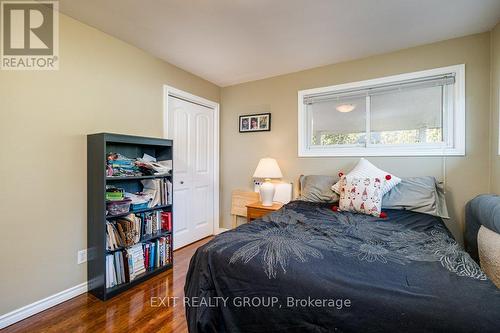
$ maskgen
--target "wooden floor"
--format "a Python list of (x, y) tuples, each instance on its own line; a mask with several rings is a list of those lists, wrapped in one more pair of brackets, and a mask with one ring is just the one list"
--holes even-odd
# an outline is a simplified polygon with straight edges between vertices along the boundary
[[(103, 302), (89, 294), (83, 294), (1, 330), (1, 333), (26, 332), (140, 332), (187, 332), (184, 308), (182, 303), (175, 306), (165, 306), (158, 300), (171, 296), (183, 297), (184, 282), (190, 259), (198, 247), (209, 241), (210, 237), (183, 248), (174, 252), (174, 269), (163, 273), (107, 301)], [(155, 303), (161, 307), (150, 306), (152, 297)]]

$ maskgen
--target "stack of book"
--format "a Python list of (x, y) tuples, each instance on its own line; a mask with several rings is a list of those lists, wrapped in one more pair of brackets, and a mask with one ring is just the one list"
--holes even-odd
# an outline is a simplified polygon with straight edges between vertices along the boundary
[(148, 270), (152, 270), (172, 263), (171, 242), (171, 235), (167, 235), (150, 242), (139, 243), (122, 251), (115, 251), (114, 253), (106, 255), (106, 287), (111, 288), (121, 284), (130, 282)]
[(108, 221), (106, 221), (106, 249), (109, 250), (115, 250), (123, 246), (123, 242), (116, 228), (115, 224)]
[(119, 177), (130, 176), (138, 176), (142, 174), (139, 169), (136, 165), (135, 160), (126, 157), (120, 154), (114, 153), (107, 153), (107, 176)]
[(170, 212), (161, 212), (161, 229), (164, 231), (172, 231), (172, 213)]
[(106, 255), (106, 287), (110, 288), (120, 284), (125, 283), (130, 281), (130, 276), (128, 266), (128, 261), (126, 255), (123, 251), (117, 251), (112, 254)]
[(144, 255), (144, 262), (147, 269), (152, 269), (164, 266), (171, 263), (171, 252), (170, 254), (171, 235), (166, 236), (158, 238), (157, 240), (150, 242), (143, 243)]
[(173, 197), (172, 194), (172, 183), (167, 179), (163, 178), (161, 179), (152, 179), (142, 180), (141, 182), (143, 186), (143, 193), (149, 195), (152, 199), (151, 206), (166, 205), (171, 205)]
[(142, 222), (141, 217), (134, 214), (130, 214), (126, 216), (119, 218), (115, 220), (116, 225), (116, 229), (118, 232), (124, 246), (130, 246), (135, 244), (140, 241)]
[(162, 222), (161, 217), (162, 212), (158, 211), (154, 211), (156, 212), (149, 212), (142, 214), (141, 219), (142, 217), (143, 225), (143, 235), (148, 236), (161, 232), (162, 226)]
[(143, 244), (139, 243), (131, 247), (126, 249), (128, 259), (128, 263), (129, 273), (130, 280), (134, 280), (137, 276), (145, 272), (146, 269), (144, 263), (144, 259)]
[(167, 179), (160, 179), (160, 189), (161, 205), (171, 205), (172, 203), (172, 183)]

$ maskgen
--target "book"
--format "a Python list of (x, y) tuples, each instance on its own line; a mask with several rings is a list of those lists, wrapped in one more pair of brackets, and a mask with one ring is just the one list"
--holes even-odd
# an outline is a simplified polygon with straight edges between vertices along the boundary
[(167, 235), (166, 238), (166, 243), (167, 241), (166, 248), (166, 259), (168, 264), (172, 263), (172, 235)]
[(151, 228), (153, 233), (156, 233), (158, 229), (157, 220), (155, 216), (157, 215), (155, 214), (149, 214), (149, 216), (148, 217), (151, 222)]
[(172, 204), (173, 198), (173, 189), (172, 182), (171, 182), (168, 180), (166, 180), (167, 188), (167, 204), (170, 205)]
[(151, 244), (150, 249), (150, 254), (149, 267), (150, 269), (154, 267), (155, 249), (155, 248), (153, 244)]
[(171, 212), (162, 212), (160, 213), (161, 217), (161, 229), (165, 231), (172, 231), (172, 216)]
[(118, 259), (120, 270), (121, 283), (125, 283), (126, 281), (124, 269), (124, 263), (123, 258), (122, 251), (115, 252), (118, 254)]
[(134, 269), (134, 263), (132, 254), (127, 251), (127, 259), (129, 271), (129, 281), (131, 281), (135, 278)]
[(160, 211), (156, 211), (155, 213), (154, 211), (156, 223), (157, 228), (157, 232), (161, 232), (162, 227), (161, 226), (161, 213)]
[(111, 286), (111, 279), (110, 262), (110, 255), (106, 255), (106, 288), (110, 288)]
[(164, 204), (168, 204), (169, 191), (168, 190), (168, 180), (163, 179), (165, 180), (163, 180), (164, 192)]
[(160, 240), (160, 260), (159, 264), (160, 266), (164, 266), (165, 264), (165, 240), (166, 239), (162, 238)]
[(145, 267), (149, 267), (150, 244), (148, 243), (144, 243), (143, 247), (144, 251), (144, 255)]
[(116, 280), (117, 280), (117, 284), (121, 284), (122, 282), (122, 278), (120, 266), (119, 255), (119, 251), (118, 251), (114, 253), (113, 257)]
[(155, 243), (156, 247), (156, 251), (155, 251), (157, 255), (156, 254), (155, 261), (155, 268), (160, 267), (160, 260), (159, 262), (160, 254), (160, 245), (158, 240), (157, 239)]
[(128, 264), (128, 259), (126, 251), (120, 251), (120, 252), (122, 259), (121, 259), (123, 263), (124, 279), (126, 283), (130, 282), (130, 276)]

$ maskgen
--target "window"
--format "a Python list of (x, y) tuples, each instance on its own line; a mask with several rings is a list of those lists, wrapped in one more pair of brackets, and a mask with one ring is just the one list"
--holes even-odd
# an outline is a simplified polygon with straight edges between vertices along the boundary
[(465, 155), (465, 90), (464, 65), (447, 67), (322, 88), (299, 91), (299, 156), (390, 156)]

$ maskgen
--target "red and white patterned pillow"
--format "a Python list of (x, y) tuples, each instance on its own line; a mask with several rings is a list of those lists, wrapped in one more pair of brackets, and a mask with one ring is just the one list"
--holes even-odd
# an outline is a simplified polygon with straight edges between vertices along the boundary
[[(387, 180), (381, 187), (383, 195), (390, 191), (390, 190), (401, 182), (401, 179), (393, 175), (378, 168), (371, 163), (367, 159), (361, 158), (357, 164), (347, 175), (364, 179), (368, 177), (373, 178), (377, 177), (381, 179), (384, 178)], [(340, 195), (340, 181), (332, 186), (332, 190)]]
[(383, 188), (387, 180), (385, 178), (373, 177), (364, 177), (362, 178), (354, 176), (345, 175), (340, 178), (340, 197), (338, 210), (359, 213), (376, 216), (377, 217), (384, 217), (384, 214), (381, 215), (382, 200), (383, 194)]

